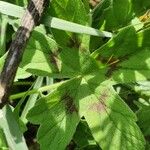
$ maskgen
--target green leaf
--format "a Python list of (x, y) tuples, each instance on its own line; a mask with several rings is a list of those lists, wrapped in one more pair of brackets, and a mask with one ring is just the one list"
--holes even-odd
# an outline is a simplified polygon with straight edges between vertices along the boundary
[(92, 56), (97, 59), (100, 64), (105, 68), (108, 68), (106, 75), (108, 77), (112, 77), (115, 81), (120, 82), (129, 82), (145, 80), (149, 78), (150, 70), (150, 62), (149, 55), (150, 57), (150, 52), (149, 45), (150, 47), (148, 36), (150, 33), (150, 29), (144, 30), (140, 32), (136, 33), (135, 29), (133, 27), (130, 27), (123, 29), (113, 38), (107, 43), (99, 49), (94, 52), (93, 52)]
[(146, 106), (147, 105), (142, 105), (142, 106), (137, 113), (139, 127), (140, 127), (144, 135), (145, 136), (149, 136), (150, 134), (150, 125), (149, 127), (150, 121), (150, 116), (148, 115), (150, 112), (150, 105)]
[[(130, 0), (104, 0), (106, 1), (102, 1), (100, 5), (95, 9), (93, 13), (93, 26), (95, 27), (97, 24), (100, 29), (100, 27), (107, 30), (115, 30), (115, 31), (120, 28), (125, 26), (128, 25), (131, 20), (133, 16), (132, 1)], [(96, 22), (96, 25), (94, 25), (95, 24)]]
[[(65, 0), (54, 0), (53, 3), (49, 4), (51, 5), (51, 9), (50, 10), (53, 15), (58, 16), (58, 17), (63, 19), (66, 20), (74, 22), (81, 24), (83, 24), (83, 25), (90, 20), (89, 19), (89, 18), (87, 14), (87, 11), (86, 11), (84, 3), (80, 0), (69, 0), (71, 1)], [(80, 10), (80, 13), (77, 12)]]
[(6, 105), (1, 111), (0, 109), (0, 127), (2, 128), (6, 138), (7, 142), (9, 146), (12, 150), (18, 150), (22, 149), (24, 150), (28, 150), (27, 146), (25, 142), (25, 140), (19, 127), (18, 122), (15, 117), (10, 107), (11, 106)]
[(148, 0), (132, 0), (132, 3), (134, 11), (137, 16), (140, 16), (144, 14), (150, 7), (150, 1)]
[[(81, 0), (61, 0), (54, 0), (52, 4), (51, 2), (50, 12), (52, 15), (53, 16), (62, 19), (80, 24), (87, 26), (89, 26), (90, 21), (90, 17), (87, 13), (87, 11), (84, 4)], [(60, 45), (65, 48), (66, 47), (70, 47), (70, 48), (74, 47), (78, 48), (83, 49), (88, 52), (88, 45), (90, 38), (89, 36), (84, 37), (84, 35), (73, 34), (68, 32), (58, 30), (54, 29), (53, 28), (52, 32), (55, 38), (56, 42)], [(74, 29), (79, 31), (79, 28), (74, 28)], [(86, 40), (83, 39), (86, 38)]]
[(99, 67), (95, 60), (83, 51), (80, 52), (77, 48), (62, 48), (58, 47), (55, 41), (49, 37), (45, 35), (37, 28), (33, 33), (28, 45), (27, 46), (20, 67), (21, 67), (25, 70), (31, 73), (42, 76), (51, 76), (56, 78), (71, 77), (76, 77), (74, 76), (89, 74), (96, 71)]
[(28, 72), (23, 68), (18, 67), (18, 69), (15, 77), (15, 81), (18, 81), (19, 79), (23, 79), (27, 78), (31, 76), (31, 73)]
[(144, 96), (150, 97), (150, 81), (143, 81), (139, 82), (136, 82), (139, 84), (134, 84), (130, 85), (134, 90), (135, 91), (138, 93), (142, 94), (140, 95), (146, 95)]
[(60, 55), (62, 62), (62, 73), (63, 71), (66, 75), (68, 74), (69, 76), (69, 74), (73, 76), (74, 77), (78, 76), (79, 75), (84, 76), (90, 74), (99, 70), (99, 67), (95, 60), (87, 54), (82, 52), (80, 53), (78, 49), (73, 49), (75, 48), (69, 49), (67, 48), (61, 51)]
[(6, 48), (6, 33), (8, 21), (8, 16), (2, 15), (0, 15), (0, 56), (4, 55)]
[[(102, 149), (120, 149), (123, 147), (126, 149), (132, 149), (134, 144), (135, 146), (133, 150), (144, 150), (144, 145), (145, 143), (142, 134), (140, 130), (136, 124), (136, 116), (122, 100), (113, 89), (111, 86), (112, 82), (110, 81), (102, 83), (104, 77), (103, 74), (105, 70), (101, 70), (101, 72), (94, 72), (90, 74), (86, 75), (81, 79), (74, 79), (70, 80), (62, 85), (55, 91), (45, 98), (41, 98), (31, 110), (28, 115), (28, 119), (34, 123), (41, 124), (38, 133), (38, 140), (41, 145), (41, 149), (46, 149), (49, 145), (54, 149), (64, 149), (67, 145), (71, 139), (80, 118), (84, 116), (91, 130), (93, 136)], [(68, 126), (66, 130), (62, 133), (60, 125), (64, 126), (64, 119), (69, 118), (69, 121), (65, 120)], [(67, 106), (67, 109), (64, 105), (62, 99), (65, 96)], [(74, 129), (69, 129), (71, 125)], [(70, 134), (68, 139), (68, 130)], [(74, 103), (71, 102), (71, 97)], [(68, 100), (70, 100), (70, 104), (69, 105)], [(75, 111), (75, 116), (73, 115)], [(63, 137), (60, 139), (58, 138)], [(79, 110), (79, 116), (78, 112)], [(74, 122), (71, 121), (74, 120)]]
[(86, 121), (85, 120), (81, 120), (81, 122), (79, 123), (77, 128), (73, 139), (77, 145), (79, 149), (83, 149), (84, 147), (84, 149), (88, 147), (89, 146), (98, 147), (97, 144), (93, 138), (93, 137), (89, 128)]
[(131, 8), (132, 1), (130, 0), (113, 0), (113, 4), (112, 4), (114, 16), (115, 16), (118, 23), (118, 24), (122, 24), (127, 23), (132, 16), (131, 15), (132, 6)]
[(107, 81), (103, 83), (99, 86), (95, 88), (94, 89), (92, 84), (89, 84), (87, 80), (83, 80), (82, 83), (83, 86), (79, 87), (80, 94), (82, 94), (86, 93), (88, 97), (83, 97), (80, 101), (80, 115), (83, 115), (89, 126), (93, 135), (93, 136), (97, 142), (103, 150), (128, 150), (144, 150), (144, 148), (145, 142), (142, 134), (135, 122), (136, 120), (136, 116), (122, 100), (113, 89), (110, 85), (109, 82), (111, 81)]
[[(111, 55), (118, 57), (122, 57), (128, 55), (133, 52), (138, 51), (136, 50), (138, 42), (138, 41), (136, 32), (134, 28), (135, 27), (129, 27), (125, 28), (121, 30), (120, 31), (116, 36), (113, 37), (115, 38), (110, 39), (107, 43), (100, 48), (98, 49), (94, 52), (93, 52), (92, 56), (95, 58), (97, 58), (101, 56), (102, 54), (102, 57), (109, 57), (107, 58), (108, 60)], [(140, 40), (139, 42), (141, 42)], [(133, 43), (135, 44), (132, 44)]]
[(78, 113), (78, 101), (76, 98), (77, 91), (81, 81), (81, 79), (73, 79), (63, 84), (56, 90), (47, 96), (40, 99), (39, 99), (35, 105), (30, 111), (27, 117), (28, 119), (34, 123), (39, 124), (40, 124), (40, 128), (39, 128), (37, 137), (42, 149), (43, 150), (51, 149), (56, 150), (60, 150), (64, 149), (68, 145), (72, 138), (78, 124), (80, 120)]
[(22, 63), (21, 61), (20, 67), (28, 71), (29, 72), (34, 73), (29, 70), (36, 70), (33, 72), (37, 75), (50, 76), (51, 73), (56, 74), (58, 74), (60, 70), (60, 63), (58, 57), (57, 59), (58, 48), (56, 42), (52, 39), (46, 35), (44, 35), (43, 28), (44, 27), (40, 26), (33, 32), (32, 37), (31, 37), (24, 53)]
[(8, 145), (7, 147), (7, 143), (5, 137), (5, 136), (2, 129), (0, 129), (0, 149), (3, 150), (9, 150)]
[[(135, 31), (135, 23), (131, 26), (131, 20), (147, 11), (149, 4), (148, 0), (138, 0), (139, 4), (132, 0), (102, 0), (96, 9), (91, 11), (86, 0), (53, 0), (49, 9), (41, 21), (44, 25), (37, 27), (33, 33), (25, 52), (22, 62), (16, 76), (16, 80), (30, 76), (32, 74), (44, 76), (50, 76), (54, 78), (70, 78), (62, 83), (54, 86), (56, 89), (46, 96), (39, 99), (29, 113), (27, 119), (33, 123), (40, 125), (38, 132), (37, 137), (42, 149), (47, 150), (47, 149), (60, 150), (65, 149), (71, 140), (73, 139), (78, 146), (75, 148), (98, 149), (97, 142), (99, 145), (99, 149), (109, 150), (144, 150), (145, 142), (142, 134), (139, 128), (136, 124), (137, 119), (135, 115), (113, 89), (114, 82), (129, 82), (145, 80), (149, 79), (150, 69), (150, 46), (149, 41), (150, 29), (142, 30), (143, 26), (139, 26)], [(22, 145), (25, 144), (18, 122), (9, 108), (10, 115), (9, 119), (1, 119), (4, 131), (8, 144), (18, 148), (15, 142), (12, 135), (17, 134), (21, 135)], [(12, 16), (21, 17), (24, 11), (22, 7), (5, 2), (0, 2), (0, 12)], [(150, 118), (143, 116), (149, 111), (147, 107), (142, 109), (138, 114), (139, 124), (145, 135), (149, 135), (148, 120)], [(91, 17), (93, 13), (93, 26), (99, 29), (105, 29), (118, 32), (115, 36), (106, 43), (105, 39), (93, 39), (90, 46), (90, 35), (102, 37), (112, 37), (112, 34), (108, 32), (101, 32), (98, 30), (90, 27), (92, 22)], [(53, 85), (29, 91), (29, 94), (38, 93), (44, 89), (44, 91), (52, 89)], [(82, 117), (87, 121), (88, 126), (80, 127), (79, 123)], [(26, 0), (20, 1), (16, 0), (14, 3), (21, 5), (25, 4)], [(5, 55), (0, 58), (0, 68), (2, 68)], [(85, 132), (90, 128), (90, 137), (86, 137), (82, 140), (83, 136), (89, 133)], [(16, 21), (10, 20), (10, 24), (16, 29)], [(22, 101), (16, 108), (19, 115)], [(27, 110), (24, 115), (26, 120), (26, 114), (30, 108), (27, 104)], [(100, 48), (94, 52), (90, 56), (90, 51), (94, 51), (96, 48)], [(18, 93), (19, 97), (28, 93)], [(9, 120), (12, 123), (9, 128)], [(36, 98), (31, 102), (35, 103)], [(46, 33), (52, 33), (52, 36)], [(95, 147), (88, 147), (89, 145)], [(141, 4), (140, 10), (138, 10)], [(82, 127), (84, 128), (82, 133)], [(91, 137), (93, 136), (95, 140)]]
[[(26, 105), (25, 105), (20, 118), (26, 125), (28, 121), (26, 118), (27, 114), (29, 111), (35, 104), (39, 95), (38, 93), (36, 94), (30, 95), (30, 97), (29, 97), (27, 102)], [(41, 87), (43, 82), (43, 77), (41, 77), (39, 76), (36, 80), (34, 85), (33, 88), (33, 89), (37, 89)]]

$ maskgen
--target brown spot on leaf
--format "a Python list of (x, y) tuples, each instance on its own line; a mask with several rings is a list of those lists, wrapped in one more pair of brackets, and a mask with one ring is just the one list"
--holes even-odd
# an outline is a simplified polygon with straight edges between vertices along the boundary
[(57, 55), (53, 53), (53, 54), (50, 55), (50, 61), (53, 65), (57, 66)]
[(111, 65), (111, 68), (110, 66), (105, 75), (107, 77), (111, 77), (114, 71), (118, 70), (120, 67), (119, 68), (116, 64), (112, 64), (114, 65)]
[(102, 62), (100, 63), (106, 64), (106, 63), (108, 59), (109, 58), (105, 57), (99, 55), (96, 59), (96, 60)]
[(128, 59), (129, 57), (129, 56), (133, 55), (131, 54), (132, 55), (127, 55), (120, 57), (118, 57), (118, 60), (120, 61), (114, 60), (114, 62), (111, 62), (109, 66), (109, 68), (105, 75), (107, 77), (111, 77), (114, 71), (115, 71), (121, 68), (121, 66), (119, 66), (119, 62), (120, 63)]
[(107, 89), (103, 91), (100, 95), (99, 100), (106, 101), (109, 96), (109, 91)]
[(113, 54), (109, 57), (105, 57), (100, 55), (96, 58), (98, 62), (99, 60), (100, 62), (108, 67), (108, 69), (105, 75), (107, 77), (111, 77), (114, 71), (115, 71), (121, 68), (121, 66), (119, 64), (124, 61), (128, 59), (130, 59), (128, 58), (135, 54), (136, 53), (129, 53), (131, 54), (127, 54), (123, 56), (114, 56), (114, 54)]
[(77, 35), (73, 33), (71, 38), (70, 38), (68, 43), (67, 46), (71, 48), (79, 48), (81, 43), (78, 38)]
[(88, 51), (85, 45), (84, 44), (80, 44), (80, 47), (79, 48), (81, 52), (87, 52)]
[(101, 63), (105, 65), (110, 66), (114, 64), (118, 64), (116, 63), (120, 62), (120, 58), (117, 58), (112, 55), (110, 57), (106, 57), (102, 56), (99, 55), (97, 58), (97, 60), (101, 62)]
[(103, 90), (103, 93), (102, 91), (99, 98), (99, 102), (95, 103), (92, 104), (90, 108), (90, 110), (98, 112), (104, 112), (106, 109), (106, 104), (105, 103), (109, 96), (109, 92), (108, 89), (104, 89), (106, 90)]
[(90, 107), (90, 110), (96, 112), (104, 112), (106, 108), (106, 106), (104, 102), (102, 101), (101, 101), (97, 103), (93, 103)]
[(58, 56), (60, 52), (59, 50), (55, 52), (51, 52), (50, 55), (50, 63), (52, 64), (52, 68), (56, 70), (56, 72), (59, 72), (60, 65)]
[(65, 93), (62, 97), (61, 99), (65, 105), (65, 106), (67, 113), (73, 114), (71, 113), (76, 112), (77, 112), (77, 109), (74, 103), (74, 101), (72, 97), (67, 93)]

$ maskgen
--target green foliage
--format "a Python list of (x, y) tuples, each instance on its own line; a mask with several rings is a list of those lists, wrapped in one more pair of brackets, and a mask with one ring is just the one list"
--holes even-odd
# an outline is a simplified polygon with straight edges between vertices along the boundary
[[(103, 83), (98, 87), (95, 89), (95, 93), (89, 94), (90, 96), (85, 98), (83, 101), (82, 106), (83, 106), (82, 110), (86, 120), (97, 143), (99, 143), (102, 149), (125, 149), (140, 149), (138, 150), (144, 149), (143, 142), (144, 144), (144, 140), (140, 131), (135, 123), (136, 119), (136, 117), (134, 113), (129, 109), (117, 94), (112, 88), (113, 87), (109, 87), (109, 81)], [(86, 91), (88, 91), (92, 89), (89, 84)], [(134, 144), (134, 148), (133, 147)]]
[(106, 75), (110, 77), (112, 76), (113, 79), (118, 82), (132, 82), (134, 81), (145, 80), (149, 78), (150, 60), (149, 55), (150, 57), (149, 42), (148, 36), (150, 32), (150, 29), (143, 30), (140, 32), (136, 33), (135, 29), (132, 27), (128, 27), (123, 29), (118, 33), (118, 34), (103, 46), (101, 47), (92, 54), (94, 58), (97, 58), (104, 67), (108, 67), (107, 73)]
[[(0, 127), (3, 131), (7, 140), (7, 142), (9, 146), (9, 148), (17, 150), (22, 149), (27, 150), (27, 146), (25, 142), (25, 140), (19, 126), (19, 120), (17, 119), (16, 118), (11, 109), (11, 107), (6, 105), (1, 111), (0, 109)], [(2, 143), (5, 144), (4, 142)], [(4, 139), (2, 140), (4, 141)]]
[(5, 136), (2, 129), (0, 129), (0, 146), (2, 150), (4, 149), (8, 150), (7, 144), (6, 141)]
[[(25, 82), (24, 88), (27, 88), (27, 82), (37, 79), (34, 86), (32, 82), (29, 89), (24, 93), (20, 93), (24, 90), (19, 90), (18, 94), (12, 95), (19, 89), (14, 86), (11, 97), (19, 98), (24, 96), (12, 110), (9, 106), (5, 107), (4, 113), (8, 111), (8, 114), (3, 116), (0, 126), (0, 148), (5, 147), (9, 147), (13, 150), (18, 148), (27, 149), (22, 133), (25, 133), (25, 127), (29, 122), (35, 125), (39, 125), (38, 131), (36, 130), (38, 142), (41, 150), (58, 150), (71, 149), (72, 146), (77, 150), (91, 149), (98, 150), (140, 150), (149, 149), (150, 144), (148, 140), (150, 133), (150, 118), (148, 115), (150, 108), (149, 100), (150, 96), (149, 76), (150, 72), (150, 48), (149, 37), (150, 33), (149, 22), (143, 22), (138, 18), (142, 15), (150, 8), (150, 2), (147, 0), (138, 0), (138, 2), (134, 0), (102, 0), (98, 6), (94, 9), (90, 8), (87, 0), (53, 0), (42, 18), (42, 24), (35, 28), (25, 50), (22, 61), (18, 69), (16, 76), (15, 84), (20, 84), (21, 80)], [(0, 1), (0, 10), (3, 14), (12, 16), (14, 17), (10, 17), (2, 15), (0, 19), (0, 30), (7, 35), (0, 34), (0, 49), (1, 47), (0, 70), (1, 70), (7, 54), (6, 49), (11, 41), (11, 37), (7, 39), (8, 35), (7, 30), (15, 30), (19, 25), (18, 18), (22, 17), (23, 8), (18, 6), (26, 6), (27, 0), (16, 1), (7, 1), (16, 5)], [(139, 96), (133, 97), (129, 103), (128, 93), (133, 93), (133, 91)], [(54, 84), (45, 83), (45, 77), (53, 79)], [(100, 32), (100, 30), (105, 30), (110, 32)], [(15, 138), (21, 139), (17, 143)], [(29, 94), (35, 94), (28, 98)], [(100, 36), (96, 38), (91, 35)], [(14, 139), (12, 135), (17, 135)], [(35, 76), (43, 76), (37, 78)], [(136, 23), (133, 23), (136, 18)], [(63, 23), (58, 25), (56, 23)], [(120, 89), (114, 88), (116, 86)], [(124, 90), (123, 94), (120, 92)], [(85, 29), (83, 33), (82, 29)]]
[(74, 79), (70, 81), (69, 81), (61, 86), (51, 94), (46, 97), (39, 99), (34, 108), (34, 109), (31, 110), (29, 115), (27, 117), (35, 123), (40, 123), (41, 125), (38, 134), (38, 139), (41, 144), (42, 142), (41, 149), (51, 149), (55, 150), (60, 149), (65, 149), (66, 146), (71, 139), (75, 131), (76, 127), (80, 120), (78, 113), (78, 101), (76, 100), (76, 96), (79, 84), (81, 79)]

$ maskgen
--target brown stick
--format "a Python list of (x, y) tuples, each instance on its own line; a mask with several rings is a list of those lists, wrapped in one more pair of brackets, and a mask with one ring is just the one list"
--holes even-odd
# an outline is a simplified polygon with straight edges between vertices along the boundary
[(8, 54), (3, 67), (0, 77), (0, 109), (8, 102), (9, 92), (10, 94), (10, 89), (13, 83), (17, 70), (18, 67), (20, 63), (21, 62), (25, 47), (30, 36), (34, 28), (39, 22), (43, 11), (48, 1), (49, 0), (30, 0), (30, 1), (23, 17), (21, 22), (21, 26), (17, 30), (15, 39), (12, 42), (9, 49)]

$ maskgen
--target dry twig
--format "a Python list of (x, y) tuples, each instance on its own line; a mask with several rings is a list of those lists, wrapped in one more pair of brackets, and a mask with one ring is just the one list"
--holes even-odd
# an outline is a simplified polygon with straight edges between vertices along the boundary
[(8, 54), (5, 61), (0, 77), (0, 110), (8, 101), (8, 99), (11, 87), (13, 83), (17, 69), (20, 63), (21, 62), (25, 47), (30, 36), (34, 28), (39, 22), (44, 9), (47, 4), (48, 0), (30, 0), (30, 1), (24, 15), (22, 19), (21, 24), (16, 33), (16, 37), (15, 38), (12, 42), (9, 49)]

